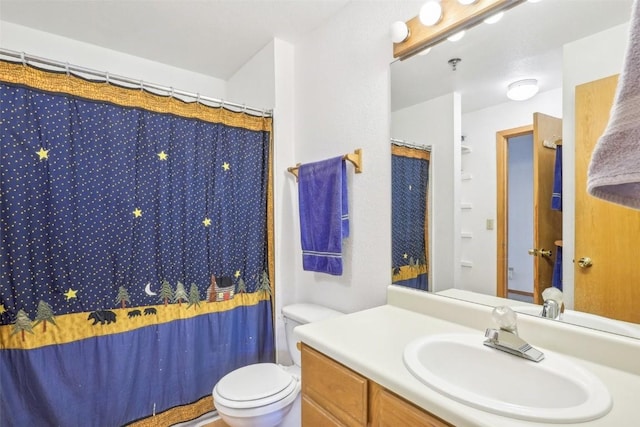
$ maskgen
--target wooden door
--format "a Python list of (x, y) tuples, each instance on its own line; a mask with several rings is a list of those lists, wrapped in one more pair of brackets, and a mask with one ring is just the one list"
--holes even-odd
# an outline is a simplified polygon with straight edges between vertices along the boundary
[[(638, 259), (640, 240), (640, 212), (592, 197), (586, 193), (586, 183), (588, 167), (595, 144), (604, 131), (607, 124), (617, 85), (617, 75), (577, 86), (576, 90), (575, 185), (575, 256), (574, 305), (576, 310), (640, 324), (640, 266)], [(579, 259), (587, 257), (591, 259), (592, 266), (583, 268), (579, 266)]]
[[(538, 254), (534, 258), (534, 303), (539, 304), (543, 303), (541, 294), (544, 289), (551, 287), (556, 248), (554, 242), (562, 239), (562, 213), (551, 209), (556, 150), (545, 147), (544, 141), (554, 142), (562, 138), (562, 120), (557, 118), (540, 113), (534, 113), (533, 122), (533, 164), (534, 176), (533, 180), (534, 204), (534, 240), (533, 244)], [(550, 255), (545, 251), (551, 251)]]

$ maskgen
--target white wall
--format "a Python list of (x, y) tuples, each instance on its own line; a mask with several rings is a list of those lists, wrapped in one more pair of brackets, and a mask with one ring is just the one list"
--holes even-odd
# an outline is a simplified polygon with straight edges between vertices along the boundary
[[(391, 189), (390, 132), (389, 65), (392, 59), (392, 45), (389, 39), (389, 24), (395, 20), (405, 20), (415, 15), (415, 6), (409, 2), (377, 2), (373, 8), (370, 2), (349, 2), (334, 18), (295, 45), (295, 162), (312, 162), (347, 153), (357, 148), (363, 148), (363, 174), (355, 174), (348, 165), (349, 205), (351, 221), (351, 236), (345, 240), (344, 257), (344, 272), (342, 276), (331, 276), (302, 270), (298, 214), (290, 224), (282, 229), (282, 237), (295, 242), (295, 250), (287, 257), (290, 279), (297, 300), (319, 303), (343, 311), (349, 312), (382, 304), (386, 302), (386, 287), (390, 284), (391, 270), (390, 193)], [(297, 210), (297, 184), (291, 176), (288, 189), (293, 195), (293, 209)]]
[(275, 221), (276, 303), (276, 348), (278, 360), (282, 363), (288, 363), (289, 359), (281, 313), (281, 308), (286, 305), (297, 302), (293, 278), (293, 272), (290, 266), (290, 262), (295, 253), (297, 239), (292, 239), (291, 225), (296, 217), (297, 212), (294, 207), (297, 201), (291, 191), (291, 175), (286, 171), (287, 167), (295, 164), (294, 147), (294, 124), (296, 116), (295, 112), (294, 93), (295, 52), (294, 46), (286, 42), (276, 39), (274, 52), (275, 64), (274, 147), (274, 199)]
[(204, 96), (224, 99), (226, 95), (226, 83), (222, 80), (186, 70), (103, 48), (98, 46), (40, 31), (2, 21), (0, 28), (0, 46), (6, 49), (22, 52), (41, 57), (110, 73), (195, 93), (199, 93)]
[(234, 74), (227, 82), (227, 95), (232, 102), (245, 105), (261, 108), (270, 109), (274, 108), (275, 102), (275, 48), (276, 40), (273, 40), (257, 53), (238, 70)]
[(458, 288), (490, 295), (496, 295), (497, 272), (496, 259), (497, 250), (496, 229), (486, 230), (486, 219), (495, 221), (497, 214), (496, 183), (496, 132), (504, 130), (532, 124), (534, 111), (557, 117), (562, 117), (562, 89), (555, 89), (540, 93), (528, 101), (515, 102), (511, 101), (481, 110), (467, 113), (462, 116), (462, 132), (465, 137), (465, 144), (472, 148), (472, 152), (463, 156), (462, 165), (465, 172), (472, 174), (472, 180), (462, 182), (461, 196), (463, 202), (472, 203), (473, 210), (463, 212), (461, 220), (462, 229), (473, 233), (473, 239), (465, 239), (461, 249), (463, 259), (473, 262), (473, 268), (463, 268)]
[(629, 24), (623, 24), (566, 45), (563, 51), (563, 117), (563, 267), (563, 289), (565, 305), (569, 308), (573, 308), (574, 265), (571, 261), (576, 257), (574, 246), (575, 232), (573, 219), (575, 215), (575, 157), (574, 153), (575, 141), (575, 86), (595, 80), (621, 73), (628, 40)]
[(391, 137), (413, 142), (422, 145), (432, 145), (430, 168), (430, 191), (431, 212), (430, 223), (430, 275), (429, 290), (438, 291), (454, 287), (459, 280), (460, 270), (460, 191), (461, 133), (460, 122), (461, 106), (459, 94), (453, 93), (391, 113)]

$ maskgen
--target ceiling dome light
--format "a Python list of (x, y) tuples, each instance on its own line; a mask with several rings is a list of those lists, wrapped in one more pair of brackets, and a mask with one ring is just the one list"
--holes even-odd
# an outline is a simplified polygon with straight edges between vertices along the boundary
[(477, 2), (477, 0), (458, 0), (459, 3), (463, 5), (470, 5)]
[(507, 97), (512, 100), (519, 101), (527, 100), (531, 98), (538, 93), (539, 90), (536, 79), (523, 79), (509, 84), (507, 92)]
[(443, 14), (442, 7), (439, 0), (428, 0), (421, 8), (419, 14), (419, 19), (422, 24), (426, 26), (433, 26), (440, 22), (442, 18)]
[(452, 42), (456, 42), (460, 40), (464, 37), (465, 33), (465, 30), (461, 30), (463, 31), (460, 31), (447, 38), (448, 40)]
[(409, 31), (408, 27), (406, 23), (401, 21), (397, 21), (392, 24), (391, 29), (391, 38), (394, 43), (401, 43), (408, 39), (409, 35)]
[(504, 12), (501, 11), (485, 19), (484, 22), (488, 24), (494, 24), (500, 21), (504, 15)]

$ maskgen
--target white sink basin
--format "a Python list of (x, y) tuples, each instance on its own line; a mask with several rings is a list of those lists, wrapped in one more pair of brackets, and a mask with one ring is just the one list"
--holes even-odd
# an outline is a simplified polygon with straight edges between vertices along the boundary
[[(562, 321), (572, 324), (624, 335), (636, 338), (640, 338), (640, 327), (627, 323), (592, 314), (566, 309), (562, 315)], [(542, 306), (513, 306), (512, 309), (518, 313), (540, 316), (542, 310)]]
[(599, 418), (608, 413), (612, 405), (610, 394), (604, 384), (591, 373), (577, 366), (559, 354), (544, 350), (545, 359), (537, 363), (483, 345), (484, 337), (479, 332), (478, 336), (469, 334), (440, 334), (417, 339), (408, 344), (404, 351), (404, 362), (409, 371), (419, 380), (433, 389), (455, 400), (486, 411), (505, 416), (525, 420), (552, 423), (563, 423), (582, 422)]

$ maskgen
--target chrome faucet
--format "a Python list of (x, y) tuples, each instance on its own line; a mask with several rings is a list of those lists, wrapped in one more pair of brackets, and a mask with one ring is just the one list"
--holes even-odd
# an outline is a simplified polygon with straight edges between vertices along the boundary
[(545, 318), (549, 318), (555, 320), (560, 320), (562, 315), (563, 297), (562, 291), (554, 287), (550, 287), (545, 289), (542, 293), (542, 295), (544, 302), (542, 310), (540, 316)]
[(519, 337), (517, 333), (517, 323), (516, 313), (510, 308), (506, 306), (501, 306), (494, 308), (492, 315), (493, 319), (498, 325), (500, 329), (490, 328), (486, 329), (484, 345), (515, 355), (532, 361), (539, 362), (544, 359), (544, 354), (540, 351), (536, 349)]
[(544, 301), (544, 302), (541, 314), (540, 315), (541, 317), (548, 318), (555, 320), (559, 320), (561, 311), (558, 302), (552, 299), (548, 299)]

